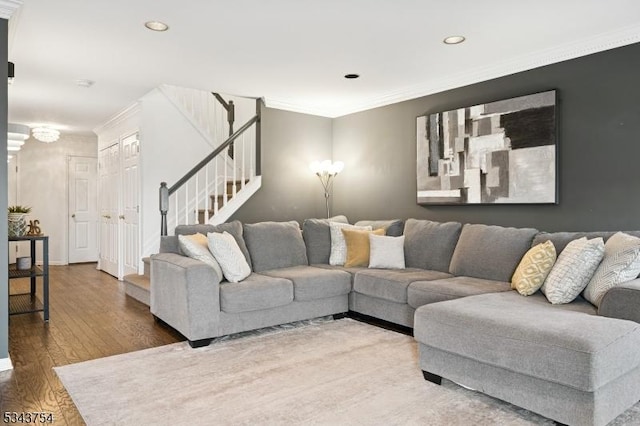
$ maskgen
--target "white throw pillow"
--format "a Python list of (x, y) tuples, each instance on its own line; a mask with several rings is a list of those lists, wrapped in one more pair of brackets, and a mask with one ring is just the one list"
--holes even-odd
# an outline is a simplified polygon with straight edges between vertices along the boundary
[(251, 273), (251, 269), (247, 262), (245, 257), (233, 236), (226, 231), (222, 233), (207, 233), (209, 250), (213, 253), (213, 255), (220, 265), (225, 278), (230, 282), (239, 282), (248, 277)]
[(343, 234), (341, 230), (343, 229), (358, 230), (365, 230), (372, 231), (372, 226), (357, 226), (349, 224), (334, 222), (330, 222), (331, 248), (329, 263), (330, 265), (339, 266), (343, 266), (346, 260), (346, 242)]
[(542, 286), (541, 290), (552, 304), (564, 304), (572, 302), (586, 287), (601, 261), (604, 255), (604, 243), (602, 238), (596, 238), (589, 240), (585, 237), (571, 241), (559, 255), (557, 260)]
[(185, 235), (178, 235), (178, 240), (180, 249), (186, 256), (203, 262), (212, 267), (215, 271), (218, 277), (218, 284), (223, 278), (223, 273), (220, 266), (208, 248), (208, 239), (204, 234), (198, 233), (197, 234)]
[(618, 232), (608, 239), (605, 245), (605, 254), (602, 262), (591, 279), (584, 292), (584, 297), (594, 305), (599, 307), (603, 297), (608, 290), (622, 283), (637, 278), (640, 273), (640, 238), (635, 237), (621, 232)]
[(369, 235), (370, 245), (370, 249), (369, 268), (394, 269), (405, 269), (404, 244), (404, 235), (399, 237), (385, 236), (380, 236), (371, 234)]

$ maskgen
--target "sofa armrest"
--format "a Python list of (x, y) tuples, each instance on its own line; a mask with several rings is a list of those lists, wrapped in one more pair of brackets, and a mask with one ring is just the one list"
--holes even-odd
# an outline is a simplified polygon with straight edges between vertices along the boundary
[(599, 315), (608, 317), (631, 320), (640, 323), (640, 278), (627, 282), (612, 288), (606, 292), (600, 304), (598, 311)]
[(200, 261), (174, 253), (162, 253), (151, 256), (151, 282), (150, 307), (152, 313), (178, 331), (191, 341), (207, 339), (218, 336), (220, 307), (219, 298), (219, 285), (220, 279), (213, 268)]

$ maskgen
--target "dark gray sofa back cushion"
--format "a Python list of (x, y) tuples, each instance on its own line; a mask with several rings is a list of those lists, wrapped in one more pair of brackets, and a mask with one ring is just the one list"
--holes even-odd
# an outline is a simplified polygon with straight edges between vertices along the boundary
[(450, 272), (457, 276), (467, 276), (509, 282), (522, 257), (530, 247), (534, 237), (538, 231), (532, 228), (516, 228), (479, 224), (465, 224), (462, 231), (451, 261)]
[(404, 227), (404, 221), (397, 219), (390, 220), (362, 220), (355, 223), (356, 226), (371, 226), (373, 230), (381, 228), (385, 228), (385, 235), (397, 237), (403, 235)]
[(463, 225), (457, 222), (449, 222), (443, 223), (426, 220), (407, 219), (404, 228), (405, 241), (404, 245), (405, 255), (405, 263), (407, 268), (419, 268), (444, 272), (449, 272), (450, 262)]
[(302, 228), (304, 241), (309, 264), (329, 264), (329, 260), (331, 248), (331, 240), (329, 222), (349, 223), (346, 216), (341, 215), (326, 219), (308, 219), (304, 220)]
[[(538, 233), (533, 239), (532, 246), (545, 242), (549, 240), (554, 244), (558, 256), (570, 241), (584, 237), (588, 239), (602, 237), (605, 241), (617, 232), (615, 231), (606, 231), (602, 232), (556, 232), (552, 233), (542, 232)], [(640, 237), (640, 231), (621, 231), (627, 234), (637, 237)]]
[(253, 264), (253, 270), (256, 272), (302, 265), (308, 265), (308, 262), (305, 245), (299, 225), (295, 220), (288, 222), (263, 222), (244, 225), (244, 236)]
[(175, 235), (189, 235), (199, 233), (206, 235), (209, 233), (222, 233), (226, 231), (233, 236), (246, 259), (250, 267), (252, 264), (252, 260), (243, 236), (243, 227), (241, 222), (236, 220), (231, 222), (225, 223), (218, 225), (205, 224), (181, 225), (176, 226), (175, 231)]

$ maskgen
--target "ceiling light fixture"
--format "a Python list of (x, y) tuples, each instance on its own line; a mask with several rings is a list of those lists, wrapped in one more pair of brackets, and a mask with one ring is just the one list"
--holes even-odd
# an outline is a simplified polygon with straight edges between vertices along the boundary
[(32, 130), (32, 135), (38, 140), (45, 143), (51, 143), (56, 141), (59, 139), (60, 133), (58, 130), (46, 127), (38, 127), (33, 129)]
[(451, 36), (447, 37), (442, 41), (446, 44), (451, 45), (459, 44), (465, 41), (467, 39), (463, 36), (458, 36), (460, 35), (456, 36)]
[(162, 22), (158, 21), (148, 21), (143, 25), (150, 30), (159, 32), (163, 32), (168, 30), (169, 28), (170, 27), (166, 24)]
[(360, 75), (358, 74), (353, 73), (351, 74), (346, 74), (344, 77), (344, 78), (349, 79), (356, 79), (360, 77)]
[(25, 125), (12, 123), (7, 123), (7, 130), (8, 131), (7, 138), (7, 151), (19, 151), (29, 137), (30, 135), (30, 127)]

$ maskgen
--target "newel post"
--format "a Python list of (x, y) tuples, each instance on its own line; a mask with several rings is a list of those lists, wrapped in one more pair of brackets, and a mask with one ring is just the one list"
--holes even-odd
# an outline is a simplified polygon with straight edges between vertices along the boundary
[(166, 182), (161, 182), (159, 190), (159, 207), (161, 215), (161, 236), (167, 236), (167, 214), (169, 206), (169, 190), (167, 186)]

